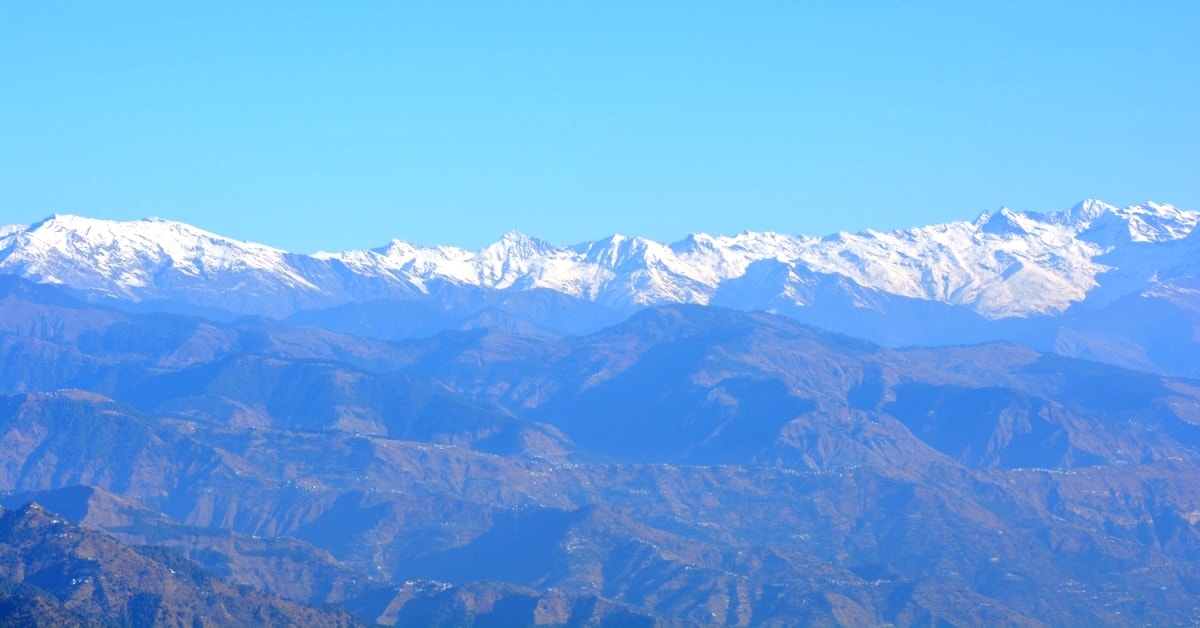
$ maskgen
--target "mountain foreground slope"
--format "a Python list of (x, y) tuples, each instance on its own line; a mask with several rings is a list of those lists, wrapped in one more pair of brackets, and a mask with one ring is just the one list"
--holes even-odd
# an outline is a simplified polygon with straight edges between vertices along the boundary
[(221, 320), (115, 309), (54, 287), (9, 278), (0, 287), (0, 481), (6, 509), (35, 501), (116, 542), (175, 552), (238, 587), (310, 605), (338, 604), (366, 623), (439, 625), (588, 624), (705, 625), (943, 623), (972, 625), (1167, 624), (1196, 621), (1200, 588), (1200, 387), (1197, 382), (1045, 353), (1011, 343), (896, 349), (810, 327), (780, 316), (693, 305), (653, 307), (595, 333), (566, 337), (475, 326), (395, 343), (264, 319)]
[(106, 535), (76, 526), (36, 503), (30, 503), (17, 510), (0, 510), (0, 620), (6, 625), (179, 625), (202, 626), (243, 625), (281, 626), (296, 625), (359, 626), (349, 614), (334, 608), (317, 610), (221, 582), (190, 561), (170, 551), (155, 547), (134, 548), (120, 543)]

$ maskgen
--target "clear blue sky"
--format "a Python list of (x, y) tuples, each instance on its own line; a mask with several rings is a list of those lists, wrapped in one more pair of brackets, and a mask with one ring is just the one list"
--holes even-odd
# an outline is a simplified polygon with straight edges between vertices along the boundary
[(513, 228), (563, 245), (619, 232), (670, 241), (696, 231), (731, 234), (746, 229), (821, 235), (839, 230), (886, 229), (963, 218), (1004, 205), (1020, 210), (1049, 210), (1095, 196), (1119, 205), (1154, 200), (1200, 210), (1200, 2), (848, 2), (508, 3), (375, 3), (155, 2), (69, 3), (0, 1), (0, 224), (32, 222), (55, 212), (124, 220), (154, 215), (301, 252), (372, 247), (394, 238), (477, 248)]

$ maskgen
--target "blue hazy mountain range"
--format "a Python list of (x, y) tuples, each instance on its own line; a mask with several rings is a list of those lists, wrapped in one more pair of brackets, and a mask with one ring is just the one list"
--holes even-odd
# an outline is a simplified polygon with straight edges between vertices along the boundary
[[(1118, 624), (1191, 622), (1200, 586), (1200, 386), (1196, 383), (1197, 303), (1195, 214), (1156, 204), (1119, 209), (1091, 201), (1051, 215), (998, 212), (974, 220), (883, 234), (695, 236), (669, 246), (625, 236), (563, 248), (514, 233), (480, 252), (393, 243), (374, 251), (302, 256), (158, 221), (118, 223), (63, 216), (3, 231), (0, 284), (0, 492), (0, 618), (58, 617), (83, 622), (156, 621), (209, 614), (198, 597), (223, 595), (231, 623), (269, 616), (348, 621), (406, 625)], [(168, 592), (145, 578), (166, 568), (196, 584)]]
[[(884, 233), (838, 234), (822, 238), (748, 232), (726, 237), (696, 235), (670, 245), (624, 236), (562, 247), (513, 232), (477, 253), (451, 247), (419, 247), (397, 240), (375, 250), (303, 255), (221, 237), (183, 224), (157, 220), (122, 223), (66, 216), (0, 230), (0, 272), (62, 287), (89, 300), (137, 311), (174, 311), (227, 320), (246, 315), (266, 316), (357, 335), (388, 339), (417, 337), (455, 328), (493, 327), (528, 335), (555, 336), (595, 332), (647, 306), (692, 302), (748, 311), (766, 311), (890, 346), (959, 344), (1007, 339), (1048, 351), (1166, 373), (1195, 376), (1195, 280), (1200, 261), (1200, 236), (1193, 231), (1200, 214), (1154, 203), (1122, 208), (1088, 200), (1071, 208), (1043, 215), (1002, 211), (965, 221)], [(1152, 329), (1134, 322), (1147, 315), (1157, 322)]]

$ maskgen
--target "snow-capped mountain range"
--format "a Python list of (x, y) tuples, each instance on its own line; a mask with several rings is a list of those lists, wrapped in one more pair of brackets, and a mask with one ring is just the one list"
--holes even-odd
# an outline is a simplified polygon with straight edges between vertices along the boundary
[(1043, 214), (1001, 210), (963, 221), (889, 232), (841, 233), (826, 237), (745, 232), (732, 236), (693, 235), (672, 244), (619, 235), (572, 246), (558, 246), (515, 232), (476, 252), (448, 246), (423, 247), (397, 240), (373, 250), (303, 255), (216, 235), (182, 223), (154, 218), (123, 223), (58, 214), (32, 225), (0, 227), (0, 271), (40, 283), (57, 284), (90, 296), (133, 302), (170, 302), (243, 314), (284, 317), (298, 311), (385, 299), (428, 299), (449, 287), (511, 293), (542, 289), (623, 311), (664, 303), (714, 303), (747, 309), (782, 303), (801, 308), (818, 306), (816, 285), (832, 279), (849, 289), (964, 307), (989, 320), (1057, 313), (1104, 291), (1113, 299), (1175, 276), (1188, 276), (1200, 266), (1200, 236), (1193, 235), (1200, 213), (1155, 203), (1119, 208), (1090, 199), (1067, 209)]

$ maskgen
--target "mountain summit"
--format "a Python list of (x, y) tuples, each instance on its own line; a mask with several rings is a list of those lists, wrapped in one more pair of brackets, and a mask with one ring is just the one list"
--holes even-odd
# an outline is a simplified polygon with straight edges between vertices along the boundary
[[(374, 250), (303, 255), (223, 237), (180, 223), (156, 219), (121, 222), (57, 215), (30, 226), (0, 227), (0, 272), (42, 283), (56, 284), (93, 298), (163, 303), (282, 318), (300, 311), (387, 299), (430, 299), (446, 292), (478, 291), (489, 294), (545, 291), (627, 312), (649, 305), (712, 302), (721, 292), (723, 305), (748, 309), (770, 302), (785, 308), (822, 306), (812, 298), (823, 290), (804, 290), (796, 284), (835, 286), (861, 307), (894, 298), (947, 305), (989, 319), (1053, 315), (1087, 299), (1094, 289), (1107, 283), (1124, 249), (1149, 246), (1172, 250), (1163, 265), (1194, 259), (1190, 246), (1166, 246), (1186, 239), (1200, 220), (1200, 213), (1151, 202), (1122, 209), (1089, 199), (1069, 209), (1048, 213), (1028, 213), (1002, 209), (976, 219), (887, 232), (841, 233), (826, 237), (744, 232), (734, 236), (692, 235), (671, 245), (621, 235), (564, 248), (514, 231), (477, 252), (447, 246), (421, 247), (399, 240)], [(1159, 269), (1139, 267), (1132, 276), (1126, 271), (1119, 279), (1124, 292), (1147, 288)], [(776, 281), (753, 281), (752, 266), (774, 263), (794, 278), (788, 286)], [(741, 302), (728, 302), (728, 294), (741, 294)]]

